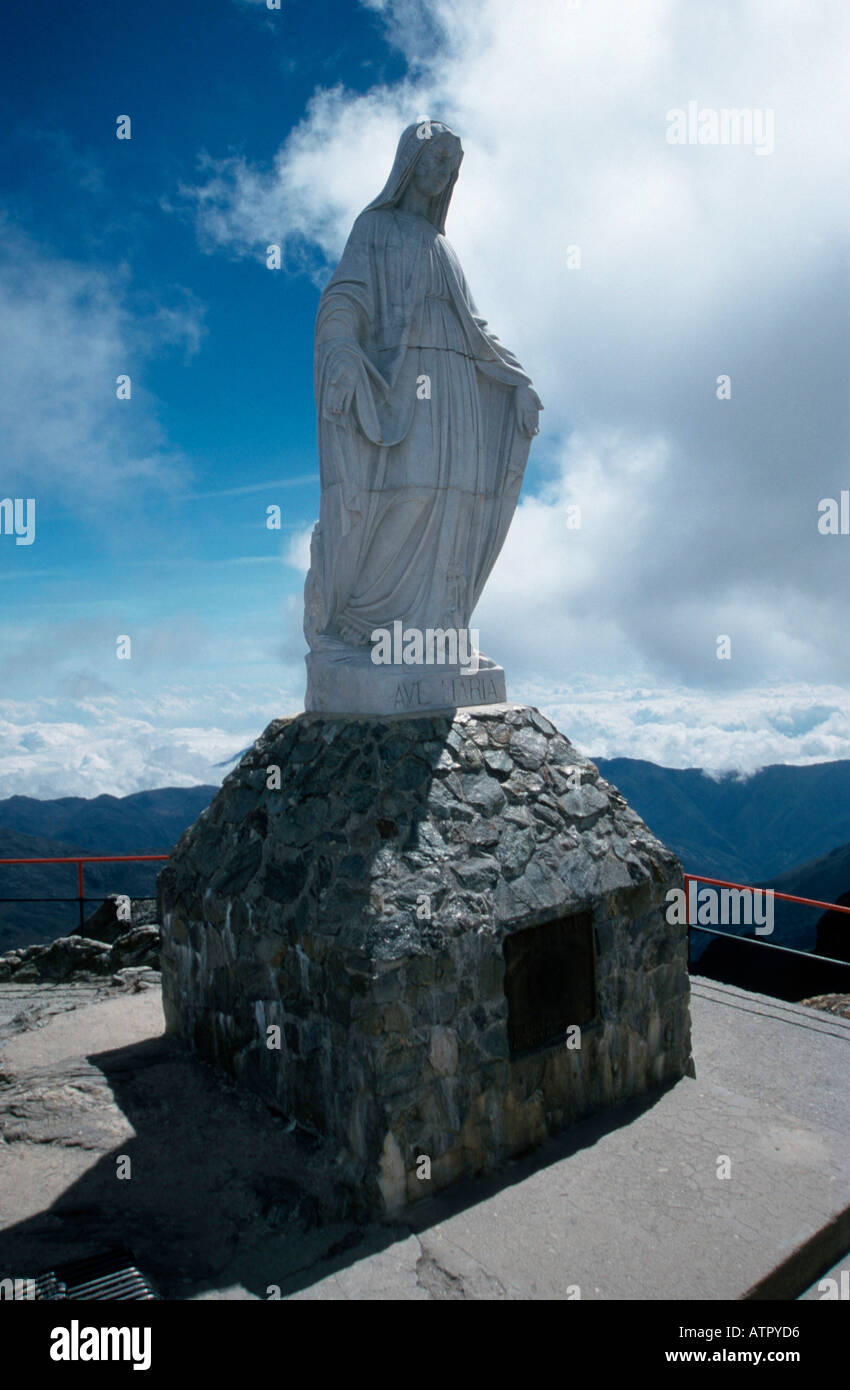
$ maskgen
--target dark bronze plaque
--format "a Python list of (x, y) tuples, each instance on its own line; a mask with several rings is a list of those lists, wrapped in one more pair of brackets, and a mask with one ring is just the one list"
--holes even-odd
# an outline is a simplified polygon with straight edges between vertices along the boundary
[(595, 1018), (596, 1002), (592, 915), (587, 912), (558, 919), (519, 931), (505, 938), (504, 949), (506, 963), (505, 990), (508, 1001), (508, 1028), (510, 1051), (514, 1053), (564, 1041), (569, 1025), (585, 1025)]

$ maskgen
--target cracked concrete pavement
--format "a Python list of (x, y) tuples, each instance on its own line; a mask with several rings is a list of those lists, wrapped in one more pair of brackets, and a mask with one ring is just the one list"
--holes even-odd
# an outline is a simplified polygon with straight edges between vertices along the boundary
[[(780, 1298), (805, 1295), (850, 1249), (850, 1020), (696, 978), (692, 983), (696, 1078), (594, 1117), (498, 1172), (419, 1203), (392, 1224), (357, 1225), (333, 1205), (332, 1171), (314, 1141), (164, 1037), (159, 990), (149, 987), (5, 986), (0, 998), (0, 1274), (24, 1275), (123, 1239), (166, 1297), (179, 1299), (442, 1300)], [(116, 1179), (117, 1155), (131, 1156), (132, 1180)]]

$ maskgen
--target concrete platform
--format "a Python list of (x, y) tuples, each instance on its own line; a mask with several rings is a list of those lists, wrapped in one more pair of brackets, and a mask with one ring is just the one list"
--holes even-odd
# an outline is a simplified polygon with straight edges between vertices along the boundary
[[(492, 1178), (471, 1182), (411, 1209), (404, 1221), (359, 1229), (343, 1218), (327, 1220), (327, 1174), (311, 1140), (164, 1039), (158, 989), (82, 997), (77, 1009), (66, 985), (56, 1013), (43, 986), (6, 986), (0, 994), (0, 1038), (11, 1011), (22, 1016), (0, 1048), (0, 1275), (25, 1275), (124, 1238), (166, 1297), (214, 1299), (622, 1299), (663, 1300), (819, 1297), (817, 1280), (844, 1267), (850, 1243), (850, 1021), (695, 977), (693, 984), (695, 1078), (587, 1121)], [(117, 1154), (132, 1157), (132, 1181), (116, 1180)]]

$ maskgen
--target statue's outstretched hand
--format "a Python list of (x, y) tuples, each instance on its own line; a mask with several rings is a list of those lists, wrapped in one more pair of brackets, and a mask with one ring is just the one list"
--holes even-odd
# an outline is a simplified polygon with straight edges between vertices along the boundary
[(341, 363), (333, 370), (333, 375), (327, 386), (324, 414), (328, 418), (340, 417), (348, 410), (352, 402), (357, 382), (356, 375), (352, 368), (346, 363)]
[(514, 401), (519, 430), (524, 435), (530, 437), (538, 432), (538, 414), (543, 407), (540, 398), (531, 386), (526, 384), (520, 384), (515, 389)]

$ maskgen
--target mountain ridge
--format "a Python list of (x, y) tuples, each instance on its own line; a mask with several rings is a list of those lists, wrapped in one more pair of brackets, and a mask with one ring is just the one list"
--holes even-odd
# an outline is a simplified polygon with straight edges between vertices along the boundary
[(850, 759), (801, 766), (773, 764), (745, 778), (733, 773), (717, 778), (699, 769), (669, 769), (647, 761), (626, 758), (594, 759), (603, 777), (614, 783), (655, 834), (681, 857), (685, 871), (758, 885), (850, 842)]

